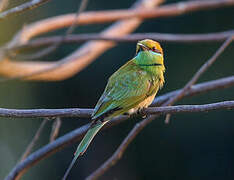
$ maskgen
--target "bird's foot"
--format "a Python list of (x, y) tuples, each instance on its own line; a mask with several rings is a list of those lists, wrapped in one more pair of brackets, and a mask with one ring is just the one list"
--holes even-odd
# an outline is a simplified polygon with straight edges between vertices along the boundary
[(145, 108), (141, 108), (139, 109), (138, 109), (136, 114), (142, 117), (143, 118), (147, 118), (148, 115), (145, 113)]

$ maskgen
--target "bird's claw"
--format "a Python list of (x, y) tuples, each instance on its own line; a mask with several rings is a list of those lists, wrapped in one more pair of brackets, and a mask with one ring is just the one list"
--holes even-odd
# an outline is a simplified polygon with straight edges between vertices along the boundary
[(147, 118), (147, 114), (145, 112), (145, 108), (141, 108), (137, 110), (137, 115), (139, 115), (143, 118)]

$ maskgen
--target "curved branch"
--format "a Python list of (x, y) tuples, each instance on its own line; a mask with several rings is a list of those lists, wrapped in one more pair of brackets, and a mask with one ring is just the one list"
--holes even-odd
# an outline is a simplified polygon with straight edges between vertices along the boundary
[[(58, 81), (66, 79), (79, 72), (91, 63), (96, 58), (108, 49), (113, 47), (114, 43), (110, 42), (96, 41), (87, 43), (79, 49), (65, 58), (56, 62), (45, 62), (41, 61), (37, 62), (14, 61), (6, 58), (0, 62), (0, 75), (11, 78), (30, 76), (29, 78), (25, 78), (25, 80)], [(148, 8), (141, 8), (129, 10), (104, 11), (100, 12), (88, 12), (80, 15), (77, 21), (80, 24), (107, 22), (123, 19), (135, 18), (130, 21), (126, 19), (124, 24), (116, 24), (102, 33), (102, 35), (120, 37), (130, 33), (142, 22), (135, 17), (143, 19), (146, 18), (174, 16), (204, 9), (215, 8), (234, 5), (234, 0), (218, 0), (210, 1), (206, 1), (195, 1), (165, 5), (159, 8), (153, 10), (154, 5), (147, 3), (152, 1), (144, 1), (147, 7)], [(74, 13), (69, 15), (60, 16), (36, 22), (26, 27), (16, 35), (14, 39), (8, 44), (7, 49), (15, 46), (16, 45), (20, 45), (25, 43), (34, 36), (70, 25), (74, 20)], [(87, 53), (87, 49), (92, 49), (92, 52)], [(161, 3), (161, 0), (155, 1), (156, 4)]]
[[(51, 143), (43, 147), (37, 151), (33, 153), (22, 162), (16, 165), (11, 171), (5, 179), (6, 180), (11, 180), (21, 176), (28, 169), (43, 159), (66, 147), (67, 146), (72, 144), (79, 140), (84, 134), (87, 130), (89, 126), (89, 124), (87, 124), (57, 139)], [(205, 93), (212, 90), (218, 89), (222, 89), (227, 88), (231, 86), (234, 86), (234, 76), (230, 76), (230, 77), (220, 79), (203, 83), (192, 86), (186, 93), (184, 97), (190, 97), (198, 94)], [(166, 101), (177, 94), (181, 91), (181, 89), (169, 93), (162, 96), (157, 97), (157, 102), (154, 102), (154, 105), (159, 105)], [(105, 128), (116, 125), (123, 121), (127, 119), (128, 118), (124, 116), (120, 116), (122, 117), (115, 118), (111, 121), (105, 127)]]

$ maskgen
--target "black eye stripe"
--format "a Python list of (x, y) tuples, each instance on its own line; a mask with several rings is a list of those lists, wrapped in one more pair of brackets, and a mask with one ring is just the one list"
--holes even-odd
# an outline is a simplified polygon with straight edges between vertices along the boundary
[(153, 46), (151, 50), (157, 53), (161, 54), (161, 52), (157, 49), (154, 47)]
[(154, 47), (156, 46), (154, 46), (151, 48), (150, 48), (146, 46), (142, 47), (141, 45), (136, 53), (140, 52), (141, 51), (148, 50), (149, 51), (150, 50), (157, 53), (162, 54), (159, 50)]

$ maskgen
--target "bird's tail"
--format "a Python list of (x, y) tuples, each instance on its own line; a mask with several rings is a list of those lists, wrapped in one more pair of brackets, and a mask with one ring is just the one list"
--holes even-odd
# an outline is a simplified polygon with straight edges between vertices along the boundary
[(105, 121), (103, 122), (99, 121), (95, 123), (96, 124), (91, 125), (90, 129), (88, 131), (85, 135), (84, 137), (78, 146), (76, 152), (74, 153), (74, 157), (65, 174), (63, 178), (63, 180), (66, 180), (67, 177), (74, 164), (79, 156), (83, 155), (87, 149), (92, 140), (100, 129), (109, 121)]

